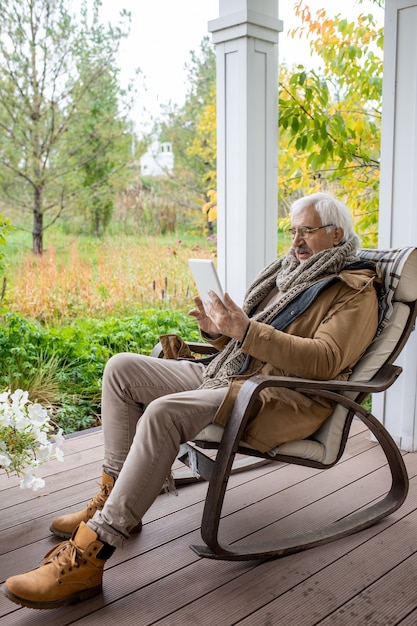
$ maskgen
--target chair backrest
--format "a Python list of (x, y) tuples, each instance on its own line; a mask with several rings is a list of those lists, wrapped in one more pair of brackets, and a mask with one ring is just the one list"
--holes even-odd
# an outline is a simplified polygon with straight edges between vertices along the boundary
[[(394, 362), (404, 346), (413, 327), (416, 312), (417, 290), (417, 248), (405, 248), (400, 250), (360, 250), (358, 254), (364, 259), (378, 261), (381, 271), (383, 286), (380, 300), (381, 318), (379, 332), (354, 368), (349, 380), (363, 382), (370, 381), (384, 364)], [(275, 455), (296, 456), (330, 465), (336, 461), (339, 455), (347, 420), (350, 416), (347, 409), (338, 405), (334, 412), (311, 438), (301, 441), (289, 442), (277, 447), (271, 454)]]

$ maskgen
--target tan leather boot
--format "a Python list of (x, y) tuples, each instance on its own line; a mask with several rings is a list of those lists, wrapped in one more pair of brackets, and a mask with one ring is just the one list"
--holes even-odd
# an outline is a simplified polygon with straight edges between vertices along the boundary
[(102, 590), (102, 583), (103, 569), (106, 559), (110, 557), (115, 548), (100, 541), (96, 533), (82, 522), (71, 539), (62, 543), (50, 551), (45, 557), (40, 567), (25, 574), (14, 576), (6, 580), (1, 589), (5, 596), (12, 601), (23, 606), (36, 609), (44, 609), (55, 608), (75, 603), (98, 595)]
[[(54, 519), (51, 524), (50, 529), (55, 535), (61, 538), (69, 539), (81, 522), (86, 522), (92, 518), (97, 510), (102, 510), (106, 501), (114, 486), (115, 478), (108, 476), (103, 470), (102, 475), (102, 483), (99, 483), (100, 491), (95, 497), (90, 500), (85, 509), (74, 513), (60, 516)], [(130, 531), (132, 533), (139, 533), (143, 527), (140, 521), (137, 526)]]

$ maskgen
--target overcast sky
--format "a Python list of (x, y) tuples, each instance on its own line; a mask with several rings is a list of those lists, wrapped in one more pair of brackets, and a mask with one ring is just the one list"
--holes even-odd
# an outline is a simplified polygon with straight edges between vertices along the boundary
[[(141, 71), (136, 83), (138, 92), (135, 116), (138, 120), (137, 129), (144, 132), (150, 129), (150, 118), (160, 116), (160, 105), (170, 101), (182, 105), (187, 89), (187, 76), (185, 65), (190, 62), (190, 50), (199, 51), (201, 42), (205, 35), (211, 36), (208, 30), (208, 21), (219, 17), (219, 0), (118, 0), (103, 0), (103, 19), (113, 21), (122, 7), (130, 11), (132, 15), (131, 33), (127, 41), (122, 44), (121, 65), (125, 76), (133, 76), (135, 67), (139, 67)], [(288, 31), (300, 24), (294, 13), (295, 0), (279, 0), (279, 17), (284, 23), (284, 30), (279, 37), (279, 60), (288, 64), (302, 62), (307, 65), (309, 50), (308, 43), (299, 40), (295, 41), (287, 36)], [(365, 0), (361, 6), (354, 0), (304, 0), (314, 14), (317, 9), (325, 8), (330, 16), (339, 14), (351, 19), (360, 12), (371, 12), (378, 17), (381, 24), (383, 20), (383, 11), (378, 9), (370, 0)]]

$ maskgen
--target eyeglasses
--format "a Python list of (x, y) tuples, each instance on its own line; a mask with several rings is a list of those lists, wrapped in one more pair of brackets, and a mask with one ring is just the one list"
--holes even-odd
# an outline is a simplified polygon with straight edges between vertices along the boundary
[(286, 232), (290, 234), (293, 239), (298, 235), (300, 238), (305, 239), (311, 236), (315, 232), (321, 229), (325, 228), (336, 225), (332, 224), (328, 224), (318, 227), (312, 228), (307, 226), (303, 226), (296, 228), (291, 228), (293, 227), (288, 228)]

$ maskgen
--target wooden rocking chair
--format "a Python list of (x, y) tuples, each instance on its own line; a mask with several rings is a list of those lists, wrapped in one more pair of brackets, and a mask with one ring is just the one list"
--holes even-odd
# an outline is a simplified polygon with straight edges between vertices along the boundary
[[(381, 423), (361, 404), (368, 395), (386, 390), (395, 382), (403, 369), (394, 363), (404, 346), (413, 328), (417, 312), (417, 250), (411, 247), (400, 250), (360, 250), (359, 254), (365, 259), (379, 261), (384, 287), (380, 298), (381, 314), (385, 319), (371, 345), (355, 367), (348, 381), (323, 381), (284, 377), (267, 377), (259, 375), (247, 380), (241, 388), (226, 427), (211, 424), (200, 433), (193, 442), (182, 446), (178, 458), (209, 482), (201, 526), (201, 535), (206, 545), (190, 546), (199, 556), (225, 560), (267, 559), (280, 557), (333, 541), (368, 527), (400, 508), (408, 493), (408, 478), (402, 457), (395, 442)], [(381, 500), (319, 529), (257, 545), (233, 546), (220, 543), (218, 536), (221, 514), (227, 486), (236, 453), (273, 461), (277, 461), (324, 469), (333, 467), (343, 454), (352, 421), (355, 414), (369, 429), (384, 451), (391, 473), (391, 489)], [(266, 453), (260, 453), (241, 441), (248, 417), (259, 392), (269, 386), (290, 388), (302, 393), (312, 393), (337, 402), (336, 408), (321, 428), (308, 439), (285, 443)], [(204, 454), (203, 449), (218, 449), (215, 460)], [(201, 353), (201, 344), (189, 344), (192, 350)], [(209, 353), (209, 347), (205, 345), (204, 352)], [(153, 354), (159, 356), (157, 349)]]

